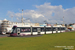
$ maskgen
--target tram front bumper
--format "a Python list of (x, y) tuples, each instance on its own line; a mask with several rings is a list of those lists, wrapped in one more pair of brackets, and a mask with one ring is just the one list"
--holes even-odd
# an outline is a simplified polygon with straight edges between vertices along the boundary
[(17, 36), (17, 33), (13, 33), (15, 34), (10, 34), (10, 36)]

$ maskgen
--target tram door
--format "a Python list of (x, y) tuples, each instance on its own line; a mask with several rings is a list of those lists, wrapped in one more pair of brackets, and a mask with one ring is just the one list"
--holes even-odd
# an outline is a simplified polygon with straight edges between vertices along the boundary
[(17, 35), (20, 35), (20, 28), (17, 28)]
[(56, 33), (58, 33), (58, 28), (56, 28)]
[(40, 33), (41, 29), (39, 28), (37, 28), (38, 35), (40, 35)]

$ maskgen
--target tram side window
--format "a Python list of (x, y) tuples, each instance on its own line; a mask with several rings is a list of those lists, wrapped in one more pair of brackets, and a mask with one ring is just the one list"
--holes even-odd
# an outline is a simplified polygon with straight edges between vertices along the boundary
[(61, 30), (65, 30), (65, 28), (61, 28)]
[(51, 28), (46, 28), (46, 31), (51, 31)]
[(33, 32), (37, 32), (37, 28), (33, 28), (33, 30), (32, 28)]
[(50, 29), (49, 27), (49, 31), (52, 31), (51, 27)]
[(58, 32), (60, 29), (61, 28), (58, 28)]
[(44, 30), (44, 28), (41, 28), (42, 33)]
[(31, 31), (30, 28), (21, 28), (20, 31), (23, 32), (30, 32)]
[(53, 28), (53, 31), (56, 31), (56, 28)]
[(48, 31), (48, 28), (46, 28), (46, 31)]

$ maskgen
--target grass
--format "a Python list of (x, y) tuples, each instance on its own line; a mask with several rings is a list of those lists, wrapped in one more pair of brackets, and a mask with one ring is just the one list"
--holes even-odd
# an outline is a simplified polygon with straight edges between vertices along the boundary
[[(75, 50), (75, 32), (64, 32), (66, 33), (61, 33), (51, 34), (47, 34), (42, 36), (36, 37), (6, 37), (0, 38), (0, 50)], [(72, 45), (74, 49), (65, 49), (63, 46), (67, 46), (65, 47), (70, 46), (71, 47)], [(58, 46), (62, 46), (63, 47), (56, 47)]]

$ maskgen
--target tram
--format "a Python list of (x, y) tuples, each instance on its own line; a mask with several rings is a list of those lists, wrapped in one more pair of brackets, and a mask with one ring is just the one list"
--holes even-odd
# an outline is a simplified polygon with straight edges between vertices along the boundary
[(25, 27), (21, 26), (20, 27), (18, 26), (13, 26), (12, 31), (10, 35), (11, 36), (22, 36), (29, 35), (33, 35), (46, 34), (58, 33), (65, 32), (65, 27), (64, 26), (60, 27), (54, 26), (53, 27), (49, 26), (29, 26), (27, 27), (23, 26)]

